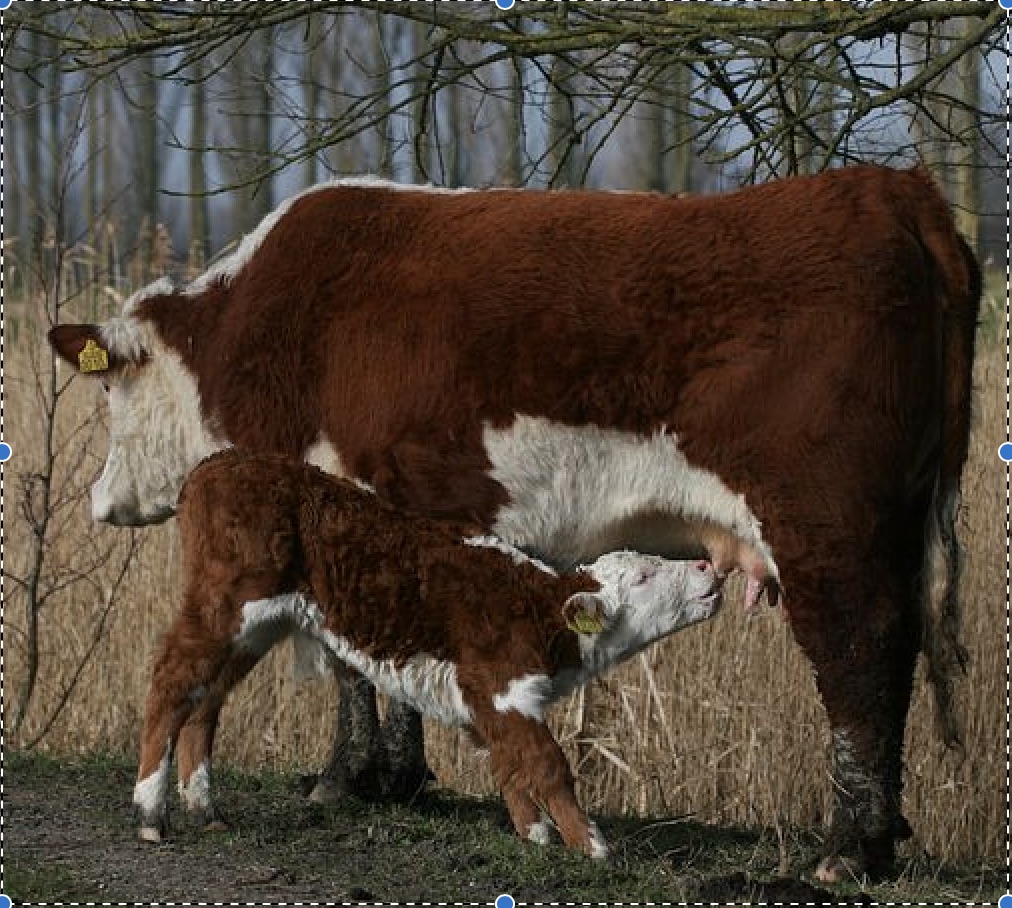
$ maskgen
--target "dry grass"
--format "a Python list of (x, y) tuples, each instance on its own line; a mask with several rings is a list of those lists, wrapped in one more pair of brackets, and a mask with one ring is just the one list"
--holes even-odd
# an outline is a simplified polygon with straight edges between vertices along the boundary
[[(829, 730), (807, 665), (778, 614), (769, 611), (750, 623), (736, 607), (728, 607), (715, 621), (680, 634), (557, 708), (553, 722), (578, 774), (582, 800), (593, 810), (696, 816), (707, 821), (818, 828), (826, 816), (830, 790), (825, 753)], [(968, 756), (963, 765), (953, 765), (933, 734), (928, 693), (919, 682), (907, 739), (907, 813), (919, 837), (908, 853), (913, 860), (921, 846), (945, 861), (993, 863), (1004, 855), (1004, 598), (1001, 591), (1005, 548), (1003, 473), (995, 456), (1004, 423), (1004, 358), (997, 350), (980, 354), (975, 428), (960, 532), (969, 553), (964, 588), (967, 639), (972, 655), (971, 675), (961, 687)], [(151, 656), (177, 602), (177, 555), (175, 525), (141, 530), (147, 539), (124, 595), (114, 608), (102, 642), (65, 709), (40, 747), (55, 752), (136, 751)], [(334, 685), (318, 681), (297, 689), (290, 677), (287, 646), (272, 654), (230, 699), (219, 734), (218, 759), (243, 767), (318, 767), (327, 754), (334, 722)], [(6, 470), (6, 566), (18, 572), (25, 558), (26, 525), (18, 506), (20, 476), (40, 467), (40, 424), (31, 389), (30, 353), (39, 349), (42, 332), (23, 327), (21, 344), (7, 359), (5, 373), (8, 403), (5, 435), (16, 455)], [(24, 731), (27, 740), (48, 716), (84, 653), (103, 603), (77, 585), (56, 596), (41, 615), (42, 660), (38, 688)], [(429, 758), (442, 783), (471, 793), (492, 791), (489, 773), (457, 733), (432, 725), (428, 737)], [(114, 544), (123, 531), (91, 524), (83, 500), (48, 544), (53, 565), (70, 563), (85, 536)], [(5, 696), (12, 697), (23, 668), (23, 599), (9, 582), (4, 618), (7, 642)], [(100, 394), (82, 380), (73, 383), (57, 433), (65, 439), (82, 416), (101, 408)], [(105, 454), (105, 438), (99, 430), (83, 466), (68, 481), (86, 489)]]

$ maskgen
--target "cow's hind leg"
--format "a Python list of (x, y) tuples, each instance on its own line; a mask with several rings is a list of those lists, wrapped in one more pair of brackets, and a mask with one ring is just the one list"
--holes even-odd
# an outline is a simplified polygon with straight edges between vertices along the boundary
[[(866, 873), (872, 879), (890, 874), (894, 862), (896, 841), (910, 836), (910, 827), (901, 812), (903, 739), (920, 637), (920, 624), (910, 589), (902, 589), (896, 574), (885, 568), (875, 572), (866, 563), (867, 574), (834, 588), (824, 585), (819, 596), (810, 598), (800, 590), (788, 601), (794, 633), (815, 668), (817, 683), (832, 729), (833, 792), (835, 804), (824, 855), (815, 873), (822, 882), (837, 882)], [(872, 590), (867, 577), (873, 577), (881, 586)]]
[(381, 780), (381, 787), (385, 797), (401, 802), (410, 801), (419, 795), (435, 777), (429, 768), (424, 755), (424, 738), (421, 714), (403, 702), (391, 700), (388, 705), (387, 714), (381, 729), (381, 735), (385, 758)]

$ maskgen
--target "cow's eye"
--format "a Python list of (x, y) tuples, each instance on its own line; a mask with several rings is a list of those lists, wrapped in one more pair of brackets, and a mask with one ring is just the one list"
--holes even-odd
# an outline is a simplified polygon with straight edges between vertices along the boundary
[(109, 383), (105, 380), (101, 380), (101, 385), (104, 392), (108, 393), (110, 389)]

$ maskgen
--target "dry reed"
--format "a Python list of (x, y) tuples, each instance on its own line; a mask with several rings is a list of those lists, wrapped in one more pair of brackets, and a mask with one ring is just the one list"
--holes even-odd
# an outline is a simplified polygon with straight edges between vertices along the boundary
[[(675, 636), (558, 707), (552, 721), (578, 775), (581, 800), (592, 810), (674, 816), (691, 814), (710, 822), (818, 828), (826, 819), (830, 793), (826, 752), (828, 728), (808, 666), (777, 611), (748, 622), (733, 596), (718, 619)], [(930, 697), (919, 680), (907, 736), (906, 811), (924, 848), (949, 861), (995, 861), (1004, 855), (1004, 711), (1005, 677), (1003, 584), (1005, 543), (1003, 477), (996, 455), (1004, 422), (1004, 361), (998, 350), (979, 356), (974, 438), (965, 480), (960, 532), (968, 553), (963, 591), (971, 669), (960, 689), (968, 756), (961, 766), (946, 755), (932, 730)], [(177, 540), (174, 523), (141, 531), (147, 538), (120, 601), (115, 604), (101, 642), (66, 707), (39, 747), (62, 755), (96, 750), (135, 753), (152, 653), (178, 602)], [(288, 646), (270, 655), (235, 693), (224, 711), (216, 752), (220, 761), (243, 767), (317, 768), (327, 756), (334, 722), (335, 685), (320, 680), (298, 688), (291, 679)], [(7, 569), (23, 570), (27, 529), (18, 501), (21, 477), (40, 468), (40, 417), (34, 402), (30, 358), (41, 349), (43, 331), (24, 325), (21, 341), (4, 363), (8, 404), (5, 434), (16, 455), (5, 471)], [(22, 737), (26, 741), (50, 714), (86, 649), (103, 602), (71, 585), (54, 597), (41, 614), (41, 665), (38, 686)], [(431, 724), (428, 730), (428, 757), (441, 783), (472, 794), (493, 791), (489, 772), (458, 733)], [(93, 525), (82, 500), (47, 544), (52, 566), (71, 563), (83, 537), (114, 543), (122, 530)], [(8, 581), (4, 614), (6, 651), (5, 697), (12, 697), (24, 668), (23, 597)], [(75, 380), (62, 406), (57, 435), (65, 439), (84, 414), (101, 414), (101, 394), (86, 381)], [(86, 489), (105, 455), (105, 436), (100, 430), (89, 444), (96, 448), (74, 475), (59, 479)]]

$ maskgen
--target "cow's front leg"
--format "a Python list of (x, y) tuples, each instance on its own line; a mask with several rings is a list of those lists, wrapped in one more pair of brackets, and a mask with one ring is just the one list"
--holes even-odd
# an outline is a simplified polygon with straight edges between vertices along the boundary
[(365, 800), (376, 800), (382, 796), (381, 781), (385, 754), (380, 742), (380, 733), (375, 689), (370, 682), (351, 670), (339, 665), (335, 670), (339, 687), (339, 709), (334, 742), (328, 765), (319, 776), (309, 796), (310, 800), (321, 803), (335, 801), (349, 794)]
[[(904, 608), (897, 592), (863, 590), (857, 581), (841, 585), (837, 596), (824, 596), (815, 604), (799, 595), (788, 601), (794, 634), (815, 667), (817, 684), (832, 728), (833, 792), (835, 803), (824, 855), (815, 872), (821, 882), (835, 883), (866, 874), (873, 879), (890, 874), (894, 862), (896, 841), (909, 837), (911, 830), (901, 812), (903, 739), (917, 653), (919, 625), (911, 604)], [(868, 595), (862, 603), (840, 602), (847, 590)]]

